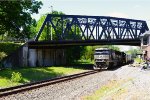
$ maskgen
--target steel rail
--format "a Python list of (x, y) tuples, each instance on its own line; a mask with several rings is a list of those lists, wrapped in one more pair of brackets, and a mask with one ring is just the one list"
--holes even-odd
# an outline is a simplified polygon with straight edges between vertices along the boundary
[(46, 86), (59, 83), (66, 81), (71, 80), (85, 76), (96, 73), (100, 72), (96, 70), (91, 70), (93, 71), (84, 72), (76, 74), (65, 76), (51, 79), (47, 80), (40, 81), (38, 82), (30, 83), (26, 84), (13, 87), (6, 88), (2, 89), (0, 89), (0, 97), (8, 96), (9, 95), (16, 94), (18, 93), (27, 91), (35, 89)]

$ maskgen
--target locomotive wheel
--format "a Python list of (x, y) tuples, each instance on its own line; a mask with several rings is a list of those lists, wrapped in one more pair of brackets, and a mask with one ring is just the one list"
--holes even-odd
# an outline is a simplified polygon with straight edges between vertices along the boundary
[(108, 67), (104, 67), (104, 68), (99, 66), (93, 65), (93, 70), (97, 70), (100, 71), (104, 69), (108, 69)]

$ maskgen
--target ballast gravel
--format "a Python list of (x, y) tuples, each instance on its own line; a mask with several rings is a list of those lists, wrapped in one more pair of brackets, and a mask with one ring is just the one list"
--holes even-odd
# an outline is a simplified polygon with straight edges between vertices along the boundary
[(112, 96), (111, 94), (106, 96), (107, 97), (103, 97), (102, 100), (110, 100), (115, 99), (113, 98), (120, 100), (133, 100), (135, 97), (135, 100), (141, 100), (146, 99), (144, 100), (150, 99), (150, 71), (148, 70), (141, 70), (141, 68), (139, 67), (131, 67), (128, 65), (126, 65), (114, 70), (108, 70), (104, 71), (94, 74), (86, 76), (76, 79), (69, 81), (64, 82), (55, 84), (48, 86), (42, 87), (38, 89), (28, 91), (16, 94), (15, 94), (5, 97), (0, 98), (0, 100), (79, 100), (83, 99), (84, 96), (87, 96), (93, 93), (100, 88), (113, 80), (118, 81), (126, 79), (133, 79), (127, 83), (129, 84), (125, 87), (126, 88), (126, 92), (116, 96), (114, 96), (116, 94), (113, 94), (113, 97)]

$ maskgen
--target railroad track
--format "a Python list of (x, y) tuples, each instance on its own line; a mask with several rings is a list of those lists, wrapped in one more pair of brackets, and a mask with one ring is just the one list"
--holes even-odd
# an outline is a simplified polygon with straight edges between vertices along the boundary
[(48, 80), (41, 81), (33, 83), (26, 84), (13, 87), (6, 88), (2, 89), (0, 89), (0, 97), (2, 97), (18, 93), (31, 90), (34, 89), (35, 89), (46, 86), (62, 82), (66, 81), (71, 80), (85, 76), (96, 73), (100, 72), (96, 70), (92, 70), (92, 71), (85, 72), (77, 74), (70, 75), (61, 77), (55, 78)]

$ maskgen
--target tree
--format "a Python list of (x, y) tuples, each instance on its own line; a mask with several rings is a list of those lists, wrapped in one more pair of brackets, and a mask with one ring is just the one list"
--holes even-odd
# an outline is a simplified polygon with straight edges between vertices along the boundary
[(135, 49), (133, 48), (132, 48), (129, 50), (125, 52), (133, 57), (131, 58), (135, 58), (137, 55), (138, 54), (142, 54), (142, 50), (141, 52), (140, 48)]
[[(63, 22), (64, 27), (68, 26), (66, 25), (72, 22), (67, 18), (65, 19), (64, 17), (63, 21), (61, 21), (60, 22), (60, 18), (56, 17), (54, 17), (53, 19), (52, 17), (52, 22), (55, 26), (57, 23), (57, 27), (56, 25), (55, 30), (54, 29), (51, 25), (51, 23), (49, 27), (47, 25), (45, 25), (43, 30), (42, 31), (38, 40), (50, 40), (50, 32), (52, 32), (52, 38), (53, 36), (52, 40), (59, 40), (60, 38), (61, 36), (62, 38), (62, 29), (63, 31), (62, 26), (62, 22)], [(64, 34), (65, 34), (65, 40), (71, 40), (75, 38), (77, 39), (81, 39), (81, 34), (80, 34), (81, 32), (78, 26), (72, 25), (71, 27), (72, 31), (67, 28)], [(54, 11), (52, 13), (48, 13), (41, 16), (39, 20), (37, 22), (37, 26), (35, 27), (33, 27), (35, 35), (38, 33), (42, 25), (45, 20), (45, 19), (48, 14), (61, 15), (66, 15), (62, 12)], [(73, 33), (75, 29), (76, 27), (76, 34)], [(46, 31), (48, 31), (48, 27), (49, 28), (49, 32)]]
[[(35, 37), (35, 34), (36, 36), (41, 27), (43, 23), (44, 22), (47, 15), (50, 14), (64, 15), (64, 13), (63, 12), (55, 11), (51, 12), (53, 13), (48, 13), (41, 16), (39, 20), (37, 21), (37, 25), (36, 26), (32, 26), (31, 28), (33, 31), (34, 35), (31, 37)], [(39, 40), (48, 40), (51, 38), (46, 35), (48, 35), (47, 32), (47, 26), (46, 24), (39, 38)], [(57, 39), (57, 37), (54, 30), (52, 28), (53, 40)], [(57, 31), (60, 31), (61, 30), (60, 27), (57, 27)], [(55, 24), (57, 19), (58, 18), (56, 18), (52, 20), (54, 21)], [(50, 27), (51, 27), (51, 26), (50, 25)]]
[(84, 47), (85, 51), (84, 49), (82, 56), (82, 60), (91, 60), (91, 62), (94, 58), (94, 50), (99, 46), (86, 46)]
[[(1, 1), (0, 4), (0, 35), (6, 34), (6, 32), (9, 36), (19, 38), (26, 38), (24, 37), (29, 38), (30, 36), (30, 27), (31, 25), (35, 25), (36, 20), (31, 18), (31, 14), (38, 13), (38, 11), (41, 7), (42, 3), (41, 1), (29, 0), (7, 0), (5, 1)], [(20, 32), (20, 29), (22, 29), (22, 32)]]
[(118, 51), (120, 51), (120, 48), (116, 46), (112, 45), (111, 45), (106, 46), (110, 49)]

